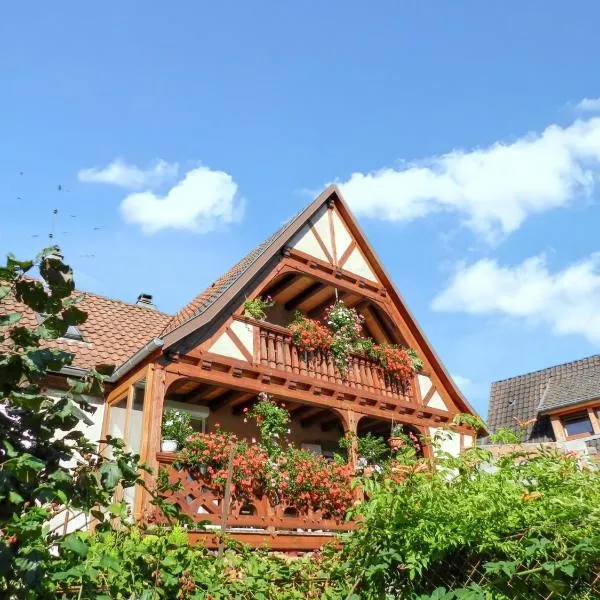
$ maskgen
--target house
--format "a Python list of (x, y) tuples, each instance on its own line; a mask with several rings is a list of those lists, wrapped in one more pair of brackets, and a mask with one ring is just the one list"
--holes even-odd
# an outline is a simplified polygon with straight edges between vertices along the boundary
[(492, 383), (488, 419), (489, 433), (495, 433), (501, 428), (508, 428), (523, 434), (523, 442), (533, 444), (552, 444), (571, 449), (595, 452), (600, 440), (600, 354)]
[[(74, 376), (97, 363), (117, 364), (104, 399), (89, 399), (99, 406), (90, 433), (95, 440), (108, 434), (123, 438), (130, 450), (140, 453), (142, 462), (166, 469), (172, 480), (180, 480), (183, 489), (174, 496), (187, 514), (197, 521), (221, 522), (222, 497), (172, 465), (176, 455), (161, 452), (161, 424), (165, 407), (177, 407), (189, 411), (197, 430), (211, 433), (219, 422), (221, 428), (247, 438), (256, 434), (242, 416), (262, 391), (285, 403), (291, 413), (291, 441), (327, 456), (346, 432), (360, 436), (370, 432), (387, 437), (394, 422), (424, 436), (432, 436), (460, 413), (475, 413), (453, 382), (402, 299), (335, 185), (329, 188), (172, 317), (155, 309), (151, 297), (142, 294), (134, 305), (88, 293), (80, 306), (89, 313), (88, 321), (78, 329), (74, 328), (56, 345), (75, 354), (74, 366), (48, 380), (49, 394), (64, 388), (64, 375)], [(337, 299), (364, 316), (364, 334), (379, 344), (396, 344), (414, 348), (424, 367), (402, 383), (365, 354), (352, 355), (343, 373), (326, 352), (301, 350), (293, 343), (288, 326), (296, 311), (316, 318)], [(326, 541), (331, 532), (348, 526), (314, 513), (298, 515), (292, 507), (270, 506), (265, 499), (257, 499), (251, 507), (232, 507), (226, 519), (233, 535), (256, 546), (267, 542), (274, 548), (314, 548)], [(475, 432), (466, 425), (456, 426), (442, 443), (446, 451), (457, 453), (473, 444)], [(270, 295), (275, 300), (262, 321), (244, 315), (244, 300)], [(125, 490), (135, 517), (144, 519), (150, 507), (143, 490)]]

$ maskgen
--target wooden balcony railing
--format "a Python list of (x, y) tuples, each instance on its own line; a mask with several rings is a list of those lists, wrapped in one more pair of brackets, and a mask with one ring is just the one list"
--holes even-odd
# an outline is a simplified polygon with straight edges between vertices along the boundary
[[(227, 533), (236, 533), (238, 538), (244, 539), (243, 534), (262, 535), (272, 538), (279, 535), (298, 535), (309, 536), (318, 533), (320, 538), (315, 540), (315, 548), (322, 544), (324, 535), (332, 536), (337, 533), (353, 529), (354, 525), (341, 519), (326, 518), (318, 511), (299, 512), (289, 504), (272, 505), (267, 497), (250, 497), (243, 501), (232, 499), (225, 521)], [(160, 468), (166, 470), (170, 484), (180, 482), (179, 490), (166, 495), (167, 499), (179, 505), (184, 513), (197, 523), (208, 523), (206, 533), (210, 534), (215, 532), (215, 527), (223, 523), (223, 494), (210, 486), (200, 476), (192, 475), (186, 468), (176, 468), (173, 464), (178, 455), (169, 453), (158, 453), (157, 458)], [(312, 544), (303, 543), (302, 548), (312, 547)]]
[(254, 358), (262, 366), (308, 377), (315, 380), (349, 387), (357, 393), (364, 392), (400, 400), (410, 400), (411, 393), (409, 387), (395, 379), (385, 372), (378, 363), (364, 356), (351, 355), (349, 365), (342, 374), (331, 357), (323, 351), (307, 352), (296, 347), (292, 342), (291, 334), (285, 328), (271, 324), (259, 323), (259, 331), (258, 356)]

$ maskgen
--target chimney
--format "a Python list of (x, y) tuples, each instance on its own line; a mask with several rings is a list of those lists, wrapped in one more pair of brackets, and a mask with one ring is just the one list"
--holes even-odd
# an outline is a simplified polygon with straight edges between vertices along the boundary
[(136, 305), (151, 309), (157, 309), (153, 302), (153, 295), (145, 293), (138, 294)]

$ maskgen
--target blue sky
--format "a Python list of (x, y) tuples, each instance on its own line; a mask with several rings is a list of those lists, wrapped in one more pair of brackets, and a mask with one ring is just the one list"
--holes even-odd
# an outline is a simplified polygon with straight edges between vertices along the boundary
[(271, 232), (329, 182), (338, 182), (407, 302), (468, 398), (485, 415), (490, 381), (598, 352), (600, 341), (600, 266), (597, 225), (600, 221), (597, 181), (600, 170), (600, 82), (594, 60), (600, 53), (597, 2), (361, 2), (183, 2), (71, 3), (68, 7), (43, 3), (5, 3), (0, 9), (0, 200), (3, 209), (0, 250), (28, 257), (44, 244), (50, 228), (74, 267), (79, 288), (133, 301), (141, 291), (152, 293), (161, 310), (173, 312)]

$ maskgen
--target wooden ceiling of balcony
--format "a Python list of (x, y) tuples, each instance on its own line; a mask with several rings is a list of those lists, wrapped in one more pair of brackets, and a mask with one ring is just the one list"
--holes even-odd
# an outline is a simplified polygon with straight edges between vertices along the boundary
[(383, 420), (369, 417), (364, 417), (359, 421), (357, 429), (357, 434), (362, 437), (368, 433), (387, 438), (391, 432), (391, 422)]
[[(173, 385), (169, 390), (167, 397), (179, 402), (207, 406), (214, 412), (225, 407), (235, 414), (242, 414), (245, 408), (250, 408), (256, 401), (257, 395), (253, 392), (247, 392), (201, 383), (192, 380), (188, 380), (181, 383)], [(340, 417), (330, 410), (317, 406), (312, 406), (296, 402), (286, 401), (286, 407), (293, 421), (298, 422), (304, 428), (319, 424), (323, 431), (328, 431), (336, 427), (341, 428)]]
[[(336, 287), (316, 280), (305, 274), (289, 274), (289, 273), (272, 282), (266, 287), (262, 294), (264, 296), (270, 295), (279, 306), (283, 306), (285, 310), (290, 312), (298, 310), (312, 318), (321, 318), (325, 309), (336, 300)], [(338, 289), (338, 298), (350, 307), (355, 307), (365, 317), (364, 334), (372, 338), (378, 343), (403, 343), (400, 334), (379, 307), (358, 294)]]

